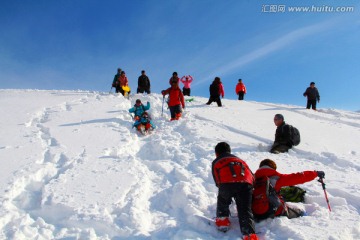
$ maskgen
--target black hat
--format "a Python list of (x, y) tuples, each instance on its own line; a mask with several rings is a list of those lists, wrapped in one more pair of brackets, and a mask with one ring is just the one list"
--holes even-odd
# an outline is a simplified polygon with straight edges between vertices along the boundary
[(228, 143), (224, 142), (219, 142), (215, 147), (215, 153), (219, 155), (223, 154), (224, 153), (231, 153), (231, 149)]
[(142, 100), (138, 99), (137, 98), (136, 103), (141, 103), (141, 101)]
[(277, 114), (276, 113), (275, 118), (279, 119), (284, 120), (284, 116), (281, 114)]
[(177, 72), (173, 72), (173, 76), (175, 75), (179, 75), (178, 74)]
[(311, 82), (310, 85), (315, 85), (315, 82)]

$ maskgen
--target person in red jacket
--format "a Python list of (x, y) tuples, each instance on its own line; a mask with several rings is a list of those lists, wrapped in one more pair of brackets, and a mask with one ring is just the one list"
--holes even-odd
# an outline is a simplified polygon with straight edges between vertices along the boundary
[[(116, 92), (120, 92), (123, 96), (125, 96), (125, 92), (122, 87), (128, 86), (128, 79), (124, 71), (121, 71), (121, 73), (117, 80), (116, 85)], [(130, 94), (130, 92), (127, 93)]]
[[(269, 211), (264, 214), (259, 215), (257, 214), (259, 205), (255, 205), (254, 202), (257, 196), (253, 196), (253, 202), (252, 209), (256, 220), (261, 220), (272, 217), (281, 216), (286, 216), (289, 218), (293, 218), (303, 216), (304, 212), (294, 206), (289, 206), (282, 198), (279, 193), (281, 188), (287, 186), (291, 186), (308, 182), (313, 180), (317, 177), (324, 178), (326, 174), (322, 171), (305, 171), (296, 173), (286, 174), (282, 174), (276, 171), (277, 167), (275, 161), (268, 159), (264, 159), (260, 164), (258, 169), (255, 173), (255, 182), (259, 179), (265, 177), (269, 178), (271, 186), (274, 188), (275, 192), (274, 197), (269, 196)], [(257, 190), (257, 184), (254, 185), (254, 192), (258, 191)]]
[(238, 83), (236, 86), (236, 90), (235, 88), (236, 93), (238, 96), (238, 100), (243, 100), (244, 98), (245, 93), (246, 95), (246, 87), (243, 83), (241, 78), (240, 80), (239, 78)]
[(215, 147), (216, 158), (212, 163), (212, 173), (214, 181), (218, 189), (216, 216), (216, 225), (220, 231), (227, 231), (230, 225), (229, 217), (230, 215), (229, 205), (231, 204), (233, 198), (235, 199), (241, 231), (245, 239), (258, 239), (255, 233), (255, 225), (251, 207), (254, 176), (245, 161), (231, 154), (231, 149), (228, 143), (224, 142), (220, 142)]
[(161, 92), (163, 96), (169, 94), (169, 98), (168, 105), (170, 110), (171, 116), (171, 121), (176, 120), (178, 120), (181, 116), (182, 111), (181, 106), (184, 110), (185, 106), (185, 103), (183, 94), (180, 88), (179, 88), (177, 80), (174, 79), (171, 83), (171, 87)]

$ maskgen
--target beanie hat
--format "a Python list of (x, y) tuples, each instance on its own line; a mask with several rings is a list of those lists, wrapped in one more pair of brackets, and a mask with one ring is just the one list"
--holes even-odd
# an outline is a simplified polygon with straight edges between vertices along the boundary
[(223, 154), (224, 153), (231, 153), (231, 149), (228, 143), (224, 142), (222, 142), (218, 143), (215, 147), (215, 153), (219, 155)]
[(311, 82), (310, 85), (315, 85), (315, 82)]
[(275, 118), (284, 120), (284, 116), (281, 114), (277, 114), (276, 113)]
[(276, 163), (272, 160), (268, 159), (264, 159), (260, 164), (259, 167), (266, 166), (267, 166), (275, 170), (277, 169), (277, 167)]

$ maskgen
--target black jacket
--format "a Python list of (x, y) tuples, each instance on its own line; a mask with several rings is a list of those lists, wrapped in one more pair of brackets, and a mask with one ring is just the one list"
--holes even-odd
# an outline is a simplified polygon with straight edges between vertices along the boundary
[(278, 145), (286, 145), (290, 147), (292, 146), (291, 138), (290, 133), (290, 126), (284, 122), (283, 123), (283, 124), (277, 127), (275, 135), (275, 138), (274, 145), (280, 144)]
[(320, 96), (317, 88), (315, 86), (314, 88), (308, 87), (304, 93), (303, 96), (307, 96), (308, 100), (315, 100), (320, 101)]
[(139, 75), (138, 82), (138, 88), (143, 89), (149, 89), (150, 87), (150, 82), (149, 78), (145, 75), (141, 75), (140, 77)]

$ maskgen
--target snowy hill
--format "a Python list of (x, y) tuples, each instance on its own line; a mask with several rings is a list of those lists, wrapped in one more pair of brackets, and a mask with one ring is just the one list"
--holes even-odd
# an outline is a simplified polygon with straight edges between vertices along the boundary
[[(0, 174), (1, 205), (0, 210), (0, 239), (240, 239), (241, 235), (237, 220), (232, 218), (233, 228), (225, 234), (217, 231), (194, 215), (214, 216), (217, 191), (211, 175), (211, 163), (214, 158), (214, 146), (220, 141), (227, 141), (232, 148), (232, 153), (245, 160), (254, 172), (262, 159), (270, 158), (277, 162), (279, 172), (288, 173), (306, 170), (323, 170), (326, 174), (325, 180), (332, 210), (329, 212), (320, 183), (313, 181), (301, 186), (307, 191), (306, 204), (299, 204), (307, 211), (307, 216), (296, 219), (279, 218), (266, 220), (255, 225), (261, 239), (359, 239), (360, 233), (360, 144), (360, 113), (325, 108), (316, 112), (297, 106), (230, 100), (223, 100), (224, 108), (204, 105), (207, 99), (199, 97), (187, 105), (185, 117), (179, 121), (169, 122), (169, 111), (165, 108), (162, 116), (162, 96), (156, 93), (149, 96), (135, 95), (129, 100), (107, 93), (70, 91), (0, 90), (0, 119), (1, 123), (0, 150), (1, 169)], [(266, 149), (273, 141), (275, 129), (272, 116), (277, 113), (283, 113), (286, 122), (295, 126), (301, 131), (302, 143), (285, 154), (276, 155), (268, 153)], [(151, 114), (157, 129), (149, 136), (140, 136), (131, 128), (132, 122), (128, 109), (134, 104), (136, 98), (151, 102)], [(231, 210), (236, 215), (234, 205)]]

